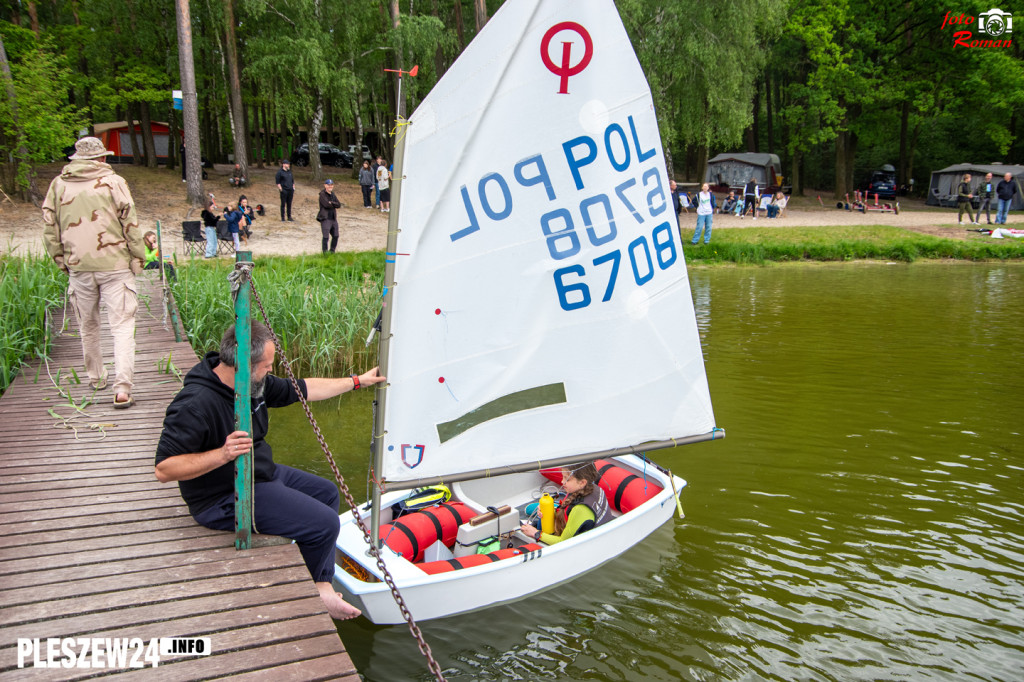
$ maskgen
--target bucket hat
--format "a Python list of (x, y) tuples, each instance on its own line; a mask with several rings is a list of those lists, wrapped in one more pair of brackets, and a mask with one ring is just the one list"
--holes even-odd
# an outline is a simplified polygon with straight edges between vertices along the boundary
[(106, 149), (102, 141), (95, 137), (83, 137), (76, 142), (75, 147), (75, 153), (67, 158), (70, 160), (88, 160), (111, 155), (115, 153)]

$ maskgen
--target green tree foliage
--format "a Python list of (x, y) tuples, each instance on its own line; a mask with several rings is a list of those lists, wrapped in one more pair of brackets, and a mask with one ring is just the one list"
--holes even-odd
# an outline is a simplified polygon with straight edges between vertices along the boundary
[(67, 102), (72, 73), (52, 42), (47, 39), (38, 39), (32, 31), (20, 28), (7, 22), (0, 22), (0, 34), (6, 49), (11, 81), (4, 75), (5, 87), (2, 91), (5, 95), (0, 102), (0, 149), (6, 161), (1, 179), (5, 192), (29, 199), (33, 165), (63, 158), (63, 149), (76, 139), (75, 131), (85, 125), (85, 114)]
[(768, 41), (781, 29), (785, 0), (737, 0), (733, 2), (701, 2), (697, 0), (618, 0), (617, 5), (649, 81), (666, 151), (695, 145), (706, 151), (709, 146), (730, 147), (739, 144), (744, 131), (750, 124), (754, 85), (764, 66)]

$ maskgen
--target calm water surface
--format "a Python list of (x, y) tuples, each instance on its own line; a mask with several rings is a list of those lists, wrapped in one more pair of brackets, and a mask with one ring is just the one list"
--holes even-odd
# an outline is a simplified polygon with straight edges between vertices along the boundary
[[(690, 482), (682, 498), (687, 517), (666, 525), (641, 546), (582, 579), (517, 604), (420, 625), (448, 679), (667, 680), (876, 680), (1024, 680), (1024, 460), (1020, 407), (1024, 399), (1024, 266), (879, 265), (692, 270), (691, 278), (717, 421), (728, 433), (728, 439), (653, 454)], [(364, 621), (340, 624), (340, 632), (360, 672), (369, 680), (431, 679), (405, 626), (378, 627)], [(368, 394), (355, 394), (317, 411), (358, 499), (364, 499), (370, 412)], [(278, 459), (330, 476), (301, 413), (290, 410), (273, 417), (272, 439)]]

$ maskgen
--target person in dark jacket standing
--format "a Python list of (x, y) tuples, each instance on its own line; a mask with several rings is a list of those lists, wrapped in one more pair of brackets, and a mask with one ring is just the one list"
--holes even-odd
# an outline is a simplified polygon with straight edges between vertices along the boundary
[[(249, 348), (238, 348), (234, 325), (229, 327), (221, 339), (219, 352), (210, 352), (186, 374), (181, 389), (168, 406), (156, 452), (154, 474), (161, 483), (178, 482), (180, 493), (196, 523), (215, 530), (235, 530), (234, 461), (238, 456), (251, 452), (253, 473), (253, 529), (263, 533), (294, 539), (329, 615), (338, 620), (360, 616), (360, 610), (346, 603), (333, 587), (335, 544), (339, 530), (339, 495), (334, 483), (315, 475), (274, 462), (271, 447), (265, 440), (269, 427), (268, 408), (283, 407), (297, 402), (300, 397), (290, 381), (271, 375), (276, 348), (269, 328), (253, 321)], [(362, 374), (339, 378), (310, 378), (296, 381), (306, 400), (322, 400), (385, 381), (376, 368)], [(248, 353), (251, 361), (252, 400), (252, 434), (235, 429), (235, 376), (238, 353)]]
[(998, 183), (996, 187), (997, 203), (997, 214), (996, 223), (1006, 225), (1008, 212), (1012, 204), (1014, 197), (1018, 191), (1017, 184), (1014, 180), (1012, 173), (1008, 172), (1004, 175), (1004, 179)]
[(331, 237), (330, 251), (335, 253), (339, 237), (339, 230), (335, 211), (342, 206), (337, 196), (333, 194), (334, 181), (329, 178), (324, 181), (324, 188), (319, 194), (319, 211), (316, 218), (321, 223), (322, 235), (322, 252), (326, 253), (328, 249), (328, 237)]
[(962, 224), (962, 216), (966, 210), (969, 220), (969, 224), (979, 224), (972, 213), (971, 201), (974, 196), (971, 189), (971, 175), (968, 173), (963, 175), (963, 179), (958, 188), (958, 224)]
[(292, 222), (292, 201), (294, 193), (294, 181), (291, 169), (290, 163), (287, 159), (283, 159), (281, 163), (281, 168), (276, 172), (275, 181), (280, 193), (281, 205), (281, 221), (285, 222), (287, 213), (287, 221)]
[(741, 220), (749, 208), (753, 215), (753, 219), (756, 220), (757, 216), (758, 189), (755, 176), (751, 176), (744, 188), (744, 201), (743, 208), (740, 214)]
[(986, 214), (987, 224), (992, 224), (990, 212), (991, 203), (995, 193), (995, 184), (993, 181), (993, 175), (990, 171), (979, 186), (977, 191), (980, 202), (977, 211), (977, 217), (980, 223), (980, 214), (984, 208)]

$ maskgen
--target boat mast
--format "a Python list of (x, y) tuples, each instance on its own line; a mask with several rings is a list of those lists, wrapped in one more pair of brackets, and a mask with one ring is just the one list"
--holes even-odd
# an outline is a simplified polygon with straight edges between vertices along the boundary
[[(393, 177), (391, 183), (391, 210), (389, 214), (380, 333), (378, 352), (378, 363), (380, 374), (387, 377), (391, 334), (391, 315), (395, 284), (395, 265), (397, 249), (398, 222), (401, 211), (401, 193), (404, 153), (408, 122), (400, 117), (397, 126)], [(383, 457), (387, 388), (388, 382), (376, 385), (374, 421), (372, 439), (373, 463), (372, 468), (371, 527), (371, 543), (379, 549), (380, 510), (381, 486), (378, 482), (383, 468)]]

